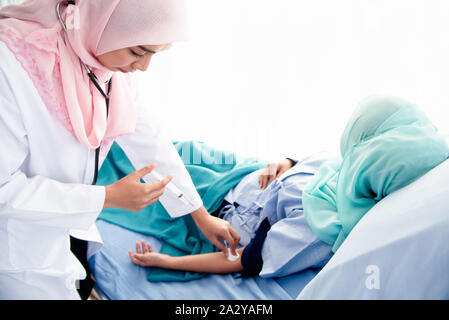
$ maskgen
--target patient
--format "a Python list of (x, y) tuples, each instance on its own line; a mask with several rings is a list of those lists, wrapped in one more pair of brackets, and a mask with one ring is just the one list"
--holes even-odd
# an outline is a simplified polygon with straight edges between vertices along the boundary
[(338, 249), (361, 218), (379, 201), (393, 192), (407, 185), (447, 159), (449, 150), (445, 140), (421, 110), (415, 106), (403, 100), (387, 97), (371, 97), (362, 101), (351, 117), (342, 135), (340, 143), (341, 156), (333, 159), (324, 153), (313, 155), (301, 161), (286, 159), (251, 173), (244, 177), (237, 186), (229, 191), (218, 213), (219, 217), (227, 220), (240, 235), (239, 257), (232, 262), (222, 252), (218, 252), (174, 257), (156, 252), (144, 241), (136, 243), (136, 253), (128, 251), (132, 262), (140, 266), (210, 273), (240, 273), (244, 277), (259, 275), (265, 277), (280, 277), (313, 267), (322, 267)]

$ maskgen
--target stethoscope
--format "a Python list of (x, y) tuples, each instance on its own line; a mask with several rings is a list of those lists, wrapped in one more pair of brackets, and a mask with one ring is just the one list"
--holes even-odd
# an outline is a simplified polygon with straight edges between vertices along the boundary
[[(86, 71), (88, 76), (95, 86), (105, 99), (106, 105), (106, 115), (108, 118), (109, 106), (109, 99), (112, 86), (112, 77), (108, 82), (107, 94), (98, 83), (98, 79), (94, 73), (86, 66), (84, 62), (80, 60), (83, 67)], [(66, 26), (61, 17), (60, 8), (61, 4), (66, 4), (64, 5), (73, 4), (74, 6), (75, 2), (73, 1), (59, 1), (56, 6), (56, 11), (58, 19), (64, 30), (67, 32)], [(101, 145), (100, 142), (100, 146), (96, 149), (95, 154), (95, 166), (94, 177), (92, 185), (95, 185), (97, 181), (99, 168), (99, 157)]]

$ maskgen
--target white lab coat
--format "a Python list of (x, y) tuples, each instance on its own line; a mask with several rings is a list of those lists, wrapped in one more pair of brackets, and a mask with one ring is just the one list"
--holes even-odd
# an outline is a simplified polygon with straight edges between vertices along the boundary
[[(86, 278), (85, 270), (70, 250), (69, 235), (97, 243), (88, 247), (98, 250), (102, 242), (94, 223), (103, 207), (105, 198), (105, 187), (91, 185), (94, 173), (95, 151), (89, 150), (78, 142), (47, 109), (27, 73), (4, 43), (0, 41), (0, 299), (79, 299), (75, 286), (75, 280)], [(174, 174), (173, 181), (195, 206), (189, 207), (168, 193), (161, 196), (160, 201), (172, 217), (185, 215), (201, 207), (202, 202), (176, 150), (169, 139), (165, 137), (153, 126), (149, 125), (144, 117), (139, 116), (135, 133), (116, 139), (137, 170), (156, 161), (158, 172), (163, 176)], [(101, 156), (100, 163), (105, 159)]]

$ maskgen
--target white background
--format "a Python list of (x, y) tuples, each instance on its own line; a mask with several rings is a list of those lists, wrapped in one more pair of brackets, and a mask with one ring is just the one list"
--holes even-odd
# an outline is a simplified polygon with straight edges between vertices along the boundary
[(173, 139), (180, 140), (192, 139), (201, 140), (219, 148), (235, 151), (240, 154), (274, 160), (287, 156), (299, 158), (323, 149), (338, 153), (340, 135), (350, 114), (360, 100), (371, 94), (385, 94), (398, 96), (419, 104), (444, 134), (449, 132), (449, 0), (188, 0), (190, 38), (188, 42), (175, 44), (169, 51), (155, 55), (148, 71), (137, 75), (143, 97), (147, 104), (148, 115), (158, 122)]
[(235, 151), (242, 155), (262, 157), (271, 161), (285, 156), (301, 157), (323, 149), (338, 153), (340, 135), (352, 111), (361, 99), (371, 94), (385, 94), (398, 96), (420, 105), (443, 133), (449, 132), (449, 2), (445, 0), (229, 0), (188, 0), (190, 36), (189, 42), (175, 44), (169, 51), (155, 55), (148, 71), (138, 75), (152, 117), (156, 118), (174, 140), (198, 139), (217, 147)]

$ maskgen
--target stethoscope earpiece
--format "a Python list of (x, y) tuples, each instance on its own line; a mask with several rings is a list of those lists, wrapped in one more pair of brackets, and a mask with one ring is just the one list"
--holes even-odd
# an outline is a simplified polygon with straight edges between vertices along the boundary
[(71, 4), (74, 5), (75, 5), (75, 1), (61, 1), (57, 3), (56, 7), (56, 11), (57, 17), (64, 30), (67, 32), (67, 28), (65, 24), (62, 19), (60, 11), (60, 7), (62, 4), (67, 5)]
[[(56, 4), (56, 11), (57, 17), (61, 25), (65, 32), (67, 32), (68, 31), (66, 26), (61, 16), (61, 11), (60, 9), (61, 5), (70, 5), (68, 4), (75, 5), (75, 1), (61, 1)], [(80, 60), (81, 64), (88, 74), (89, 78), (93, 81), (97, 88), (99, 88), (103, 96), (105, 96), (104, 92), (102, 91), (97, 82), (97, 79), (95, 75), (84, 63), (80, 58)]]
[[(108, 117), (109, 109), (109, 99), (110, 93), (112, 86), (112, 78), (109, 80), (107, 93), (106, 94), (99, 84), (96, 76), (84, 63), (80, 58), (81, 64), (86, 71), (88, 76), (97, 89), (102, 95), (105, 99), (106, 105), (106, 117)], [(63, 29), (67, 34), (67, 27), (62, 19), (60, 9), (61, 5), (75, 5), (75, 1), (61, 1), (57, 3), (56, 8), (57, 17)], [(99, 155), (101, 144), (100, 142), (100, 146), (96, 149), (95, 156), (95, 167), (94, 178), (92, 184), (95, 185), (97, 181), (99, 166)]]

